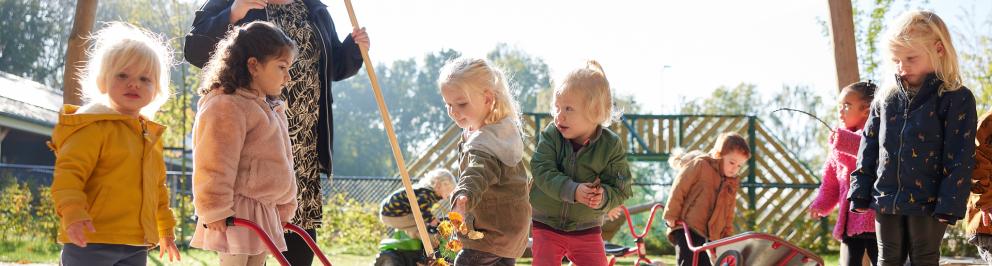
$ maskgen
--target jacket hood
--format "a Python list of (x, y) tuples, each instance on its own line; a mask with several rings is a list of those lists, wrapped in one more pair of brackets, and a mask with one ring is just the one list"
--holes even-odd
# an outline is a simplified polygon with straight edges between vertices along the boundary
[(523, 159), (523, 142), (521, 133), (511, 117), (507, 117), (494, 124), (487, 125), (474, 132), (468, 132), (465, 142), (462, 147), (464, 151), (475, 150), (479, 150), (494, 155), (504, 164), (510, 166), (518, 164)]
[[(120, 114), (111, 108), (103, 104), (96, 103), (92, 103), (82, 106), (78, 106), (69, 104), (65, 104), (59, 115), (59, 120), (53, 130), (51, 140), (48, 144), (52, 150), (56, 150), (71, 136), (79, 130), (89, 125), (102, 121), (121, 121), (127, 124), (137, 133), (141, 134), (143, 130), (147, 133), (146, 137), (154, 143), (161, 136), (165, 129), (165, 127), (149, 120), (143, 116), (135, 117)], [(145, 129), (142, 129), (142, 121), (145, 125)]]

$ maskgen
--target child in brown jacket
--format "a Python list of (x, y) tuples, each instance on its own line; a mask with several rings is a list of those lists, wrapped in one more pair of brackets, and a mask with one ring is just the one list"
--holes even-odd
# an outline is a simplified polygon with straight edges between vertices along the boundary
[[(682, 170), (674, 181), (663, 216), (669, 229), (668, 239), (677, 246), (676, 260), (678, 265), (692, 265), (693, 255), (686, 241), (682, 224), (688, 226), (693, 245), (698, 246), (706, 242), (731, 236), (733, 232), (733, 223), (739, 186), (738, 173), (751, 154), (747, 141), (737, 133), (724, 133), (718, 139), (713, 149), (707, 154), (697, 151), (672, 156), (670, 163), (671, 167)], [(697, 265), (710, 265), (710, 260), (704, 255), (700, 255)]]
[(975, 158), (976, 166), (973, 172), (970, 198), (968, 200), (967, 210), (965, 218), (966, 222), (966, 236), (969, 242), (977, 247), (980, 257), (992, 265), (992, 112), (988, 112), (980, 120), (976, 136), (977, 144)]

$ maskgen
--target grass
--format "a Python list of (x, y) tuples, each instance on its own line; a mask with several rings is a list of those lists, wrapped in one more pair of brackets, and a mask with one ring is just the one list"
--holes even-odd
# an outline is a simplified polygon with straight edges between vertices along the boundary
[(57, 262), (60, 249), (59, 247), (43, 242), (5, 241), (0, 241), (0, 262), (28, 263), (37, 262)]
[[(195, 249), (190, 249), (183, 252), (182, 262), (173, 263), (163, 262), (158, 260), (158, 251), (152, 251), (149, 257), (148, 265), (164, 265), (203, 266), (216, 265), (218, 262), (216, 254), (217, 253)], [(342, 254), (340, 255), (333, 255), (328, 258), (333, 265), (337, 266), (358, 265), (370, 265), (374, 257), (367, 256), (351, 255)], [(266, 265), (279, 265), (273, 257), (269, 256)], [(319, 261), (315, 258), (313, 265), (321, 265)]]
[[(158, 259), (158, 251), (153, 251), (149, 254), (148, 265), (163, 265), (200, 266), (217, 265), (217, 259), (216, 254), (212, 252), (194, 249), (190, 249), (182, 252), (182, 261), (178, 262), (164, 262)], [(20, 249), (20, 252), (4, 249), (0, 255), (0, 261), (18, 264), (29, 263), (39, 263), (56, 265), (58, 260), (58, 252), (43, 252), (31, 251), (28, 249)], [(373, 262), (375, 256), (356, 255), (348, 254), (338, 254), (328, 257), (332, 264), (336, 266), (369, 265)], [(675, 265), (675, 255), (667, 255), (665, 256), (654, 256), (648, 257), (653, 261), (660, 261), (667, 265)], [(837, 265), (838, 259), (838, 254), (834, 253), (821, 255), (825, 261), (825, 265)], [(619, 259), (616, 265), (633, 265), (637, 258), (632, 256)], [(522, 258), (517, 261), (517, 265), (530, 265), (532, 259), (528, 258)], [(269, 257), (266, 265), (279, 265), (274, 258)], [(313, 265), (321, 265), (317, 260)]]
[[(664, 263), (664, 265), (675, 265), (675, 255), (667, 255), (665, 256), (649, 256), (649, 259), (653, 262), (660, 261)], [(618, 258), (616, 265), (633, 265), (637, 261), (637, 257), (633, 255), (628, 257)], [(531, 258), (522, 258), (517, 260), (517, 265), (531, 265)], [(562, 265), (567, 265), (566, 263)]]
[[(158, 251), (154, 251), (150, 254), (148, 265), (194, 265), (198, 266), (203, 265), (215, 265), (217, 261), (215, 253), (199, 250), (192, 249), (183, 253), (183, 258), (182, 262), (176, 263), (163, 263), (157, 260)], [(335, 266), (364, 266), (371, 265), (375, 258), (374, 254), (370, 256), (361, 255), (339, 254), (329, 256), (330, 263)], [(675, 260), (675, 256), (653, 256), (649, 258), (654, 261), (659, 259), (667, 265), (674, 265)], [(619, 259), (617, 265), (633, 265), (637, 258), (633, 256)], [(517, 260), (517, 265), (531, 265), (531, 258), (523, 258)], [(279, 265), (273, 257), (269, 257), (266, 265)], [(318, 260), (312, 264), (316, 266), (321, 265)]]
[[(32, 263), (56, 265), (58, 264), (60, 248), (47, 244), (35, 244), (24, 242), (8, 243), (0, 243), (0, 266), (6, 263), (17, 264), (23, 264)], [(181, 251), (181, 261), (177, 262), (168, 262), (168, 258), (158, 259), (159, 253), (157, 249), (149, 252), (147, 265), (205, 266), (217, 265), (218, 261), (216, 253), (197, 249), (189, 249)], [(374, 255), (370, 256), (343, 254), (329, 255), (330, 262), (336, 266), (359, 265), (370, 265), (374, 259)], [(279, 265), (274, 258), (270, 256), (267, 261), (266, 265)], [(322, 265), (315, 259), (314, 265)]]
[[(46, 244), (19, 243), (0, 243), (0, 265), (7, 263), (21, 264), (28, 263), (38, 263), (56, 265), (59, 257), (59, 248)], [(148, 265), (162, 265), (201, 266), (216, 265), (218, 261), (215, 253), (196, 249), (188, 249), (181, 252), (182, 258), (181, 262), (171, 262), (158, 260), (159, 251), (155, 250), (149, 252)], [(371, 265), (375, 258), (374, 255), (333, 254), (328, 256), (331, 263), (336, 266)], [(649, 256), (652, 261), (660, 260), (666, 265), (675, 265), (675, 255)], [(837, 265), (839, 255), (835, 252), (821, 255), (827, 265)], [(633, 265), (636, 260), (635, 255), (618, 259), (617, 265)], [(530, 265), (531, 258), (523, 258), (517, 260), (517, 265)], [(278, 265), (275, 259), (270, 256), (266, 265)], [(313, 265), (321, 265), (316, 259)]]

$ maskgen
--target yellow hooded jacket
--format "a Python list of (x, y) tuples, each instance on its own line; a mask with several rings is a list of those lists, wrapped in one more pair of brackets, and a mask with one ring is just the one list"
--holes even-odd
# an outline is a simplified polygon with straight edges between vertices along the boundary
[(61, 219), (58, 242), (69, 243), (65, 230), (70, 224), (91, 219), (96, 231), (91, 233), (86, 230), (87, 243), (139, 245), (156, 245), (161, 238), (171, 238), (176, 223), (169, 206), (169, 192), (165, 182), (166, 176), (161, 136), (166, 128), (143, 117), (138, 118), (120, 114), (105, 105), (93, 104), (80, 107), (66, 104), (48, 144), (56, 156), (54, 175), (51, 191), (57, 213)]

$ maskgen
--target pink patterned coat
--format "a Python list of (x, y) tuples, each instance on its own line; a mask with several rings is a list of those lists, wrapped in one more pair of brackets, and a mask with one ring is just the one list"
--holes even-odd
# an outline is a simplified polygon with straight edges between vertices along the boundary
[(864, 233), (871, 233), (875, 232), (874, 224), (875, 220), (873, 210), (863, 214), (854, 213), (850, 211), (850, 203), (847, 198), (850, 185), (850, 176), (856, 165), (859, 147), (861, 140), (861, 131), (853, 131), (843, 128), (837, 128), (835, 134), (831, 136), (829, 144), (831, 149), (830, 155), (824, 165), (822, 181), (818, 193), (810, 207), (812, 211), (821, 216), (826, 216), (840, 205), (838, 220), (833, 232), (833, 237), (840, 241), (846, 230), (846, 236), (853, 236)]

